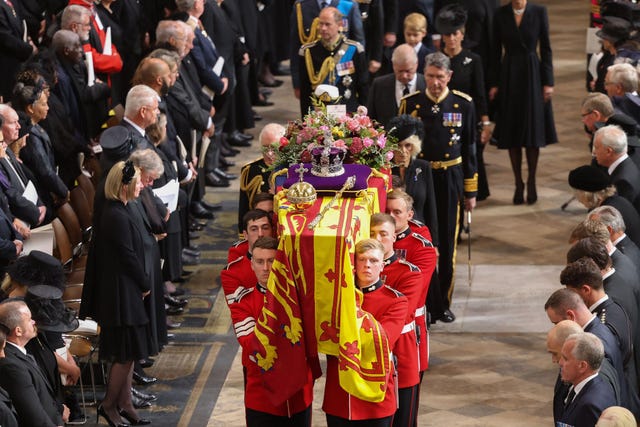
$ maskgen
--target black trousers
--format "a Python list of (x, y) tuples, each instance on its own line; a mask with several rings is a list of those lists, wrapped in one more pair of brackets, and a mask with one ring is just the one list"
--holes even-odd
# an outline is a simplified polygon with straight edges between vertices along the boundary
[(383, 418), (360, 420), (350, 420), (343, 418), (327, 414), (326, 416), (328, 427), (391, 427), (392, 423), (392, 416), (387, 417)]
[(393, 418), (393, 427), (415, 427), (417, 416), (417, 405), (418, 403), (417, 396), (419, 392), (419, 388), (420, 384), (416, 384), (415, 386), (398, 389), (398, 398), (399, 406)]
[(284, 416), (278, 416), (246, 408), (245, 411), (247, 427), (311, 427), (311, 404), (307, 409), (295, 414), (291, 418)]

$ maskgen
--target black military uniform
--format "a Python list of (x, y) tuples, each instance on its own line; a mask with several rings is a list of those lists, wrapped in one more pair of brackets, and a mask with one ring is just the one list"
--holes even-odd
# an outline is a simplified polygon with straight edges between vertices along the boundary
[(300, 66), (300, 100), (302, 116), (306, 115), (311, 105), (310, 98), (317, 86), (321, 84), (326, 84), (338, 87), (341, 99), (336, 103), (346, 104), (347, 112), (356, 112), (358, 105), (366, 105), (368, 92), (368, 71), (364, 49), (361, 43), (341, 37), (331, 46), (326, 46), (321, 40), (317, 40), (301, 47), (298, 58)]
[(269, 179), (271, 171), (264, 161), (265, 160), (261, 157), (243, 166), (241, 170), (240, 179), (239, 205), (238, 212), (238, 229), (239, 233), (243, 233), (243, 218), (246, 213), (252, 209), (253, 200), (256, 194), (263, 192), (269, 192)]
[(416, 92), (402, 98), (398, 114), (409, 114), (422, 119), (425, 127), (425, 136), (419, 157), (430, 162), (433, 176), (438, 222), (439, 250), (439, 274), (443, 297), (446, 307), (450, 306), (453, 289), (456, 244), (459, 231), (458, 221), (462, 199), (476, 197), (477, 189), (476, 134), (475, 128), (476, 118), (471, 97), (461, 92), (445, 89), (439, 100), (434, 98), (426, 92)]

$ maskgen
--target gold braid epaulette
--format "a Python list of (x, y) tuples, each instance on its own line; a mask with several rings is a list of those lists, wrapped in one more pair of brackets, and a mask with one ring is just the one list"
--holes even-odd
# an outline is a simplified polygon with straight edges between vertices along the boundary
[(296, 3), (297, 24), (298, 28), (298, 33), (300, 41), (302, 45), (315, 41), (319, 38), (319, 34), (317, 32), (319, 17), (314, 18), (311, 24), (309, 34), (308, 36), (305, 35), (303, 19), (301, 7), (301, 3)]
[(241, 170), (240, 183), (240, 190), (246, 192), (249, 203), (249, 207), (252, 207), (254, 198), (257, 193), (261, 191), (262, 184), (263, 180), (261, 174), (254, 176), (249, 182), (249, 173), (251, 168), (249, 165)]
[(398, 109), (398, 115), (408, 114), (412, 116), (417, 118), (418, 116), (418, 111), (419, 105), (416, 105), (416, 109), (415, 109), (409, 113), (407, 113), (407, 104), (406, 99), (409, 97), (414, 95), (420, 92), (416, 92), (414, 93), (406, 96), (401, 99), (399, 108)]
[(336, 64), (333, 56), (328, 56), (323, 62), (318, 72), (316, 74), (313, 66), (313, 62), (311, 55), (310, 49), (307, 48), (304, 53), (305, 58), (305, 62), (310, 83), (314, 88), (318, 85), (325, 81), (326, 78), (329, 74), (329, 83), (334, 85), (335, 81), (335, 68)]

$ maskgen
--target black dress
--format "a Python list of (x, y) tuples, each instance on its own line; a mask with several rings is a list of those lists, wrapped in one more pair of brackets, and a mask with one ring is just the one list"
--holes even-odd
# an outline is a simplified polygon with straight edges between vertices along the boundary
[(95, 275), (96, 283), (94, 291), (98, 303), (96, 313), (97, 320), (101, 327), (100, 340), (100, 359), (123, 363), (144, 358), (155, 352), (148, 318), (143, 299), (141, 294), (150, 290), (151, 284), (146, 264), (145, 250), (147, 250), (143, 236), (146, 230), (140, 229), (139, 225), (123, 202), (107, 200), (101, 216), (99, 239), (96, 243), (97, 258)]
[[(499, 148), (503, 149), (521, 147), (540, 147), (557, 142), (551, 102), (543, 102), (543, 86), (554, 86), (552, 55), (549, 37), (547, 12), (545, 7), (528, 2), (519, 27), (516, 24), (513, 9), (510, 3), (497, 10), (494, 22), (494, 62), (490, 68), (490, 81), (492, 87), (498, 87), (495, 137)], [(535, 50), (539, 46), (540, 58)]]

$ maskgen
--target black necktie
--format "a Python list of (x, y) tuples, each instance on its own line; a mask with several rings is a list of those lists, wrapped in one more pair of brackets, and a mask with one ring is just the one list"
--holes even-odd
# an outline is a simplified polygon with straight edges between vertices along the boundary
[(321, 9), (323, 9), (329, 6), (329, 2), (325, 1), (324, 0), (321, 4)]
[(407, 85), (405, 85), (403, 90), (402, 95), (405, 96), (409, 94), (410, 92), (408, 83)]
[(565, 401), (565, 408), (569, 406), (575, 397), (576, 393), (574, 388), (572, 387)]

